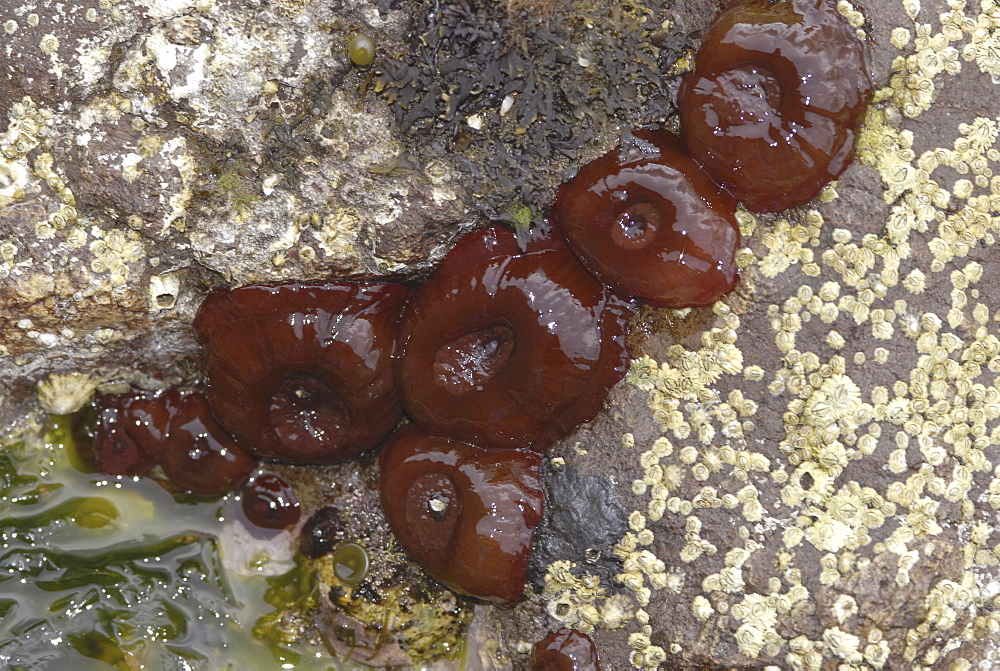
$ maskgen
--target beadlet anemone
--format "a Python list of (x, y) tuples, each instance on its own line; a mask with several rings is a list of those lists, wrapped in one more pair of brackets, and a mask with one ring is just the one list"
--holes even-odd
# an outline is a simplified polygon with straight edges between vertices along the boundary
[(684, 79), (677, 94), (682, 134), (694, 158), (719, 182), (751, 211), (777, 211), (805, 202), (815, 196), (824, 185), (841, 174), (850, 163), (857, 130), (873, 92), (863, 44), (831, 0), (742, 0), (734, 3), (714, 19), (695, 57), (695, 70)]
[(214, 415), (245, 449), (261, 458), (297, 463), (323, 463), (348, 460), (380, 443), (398, 423), (402, 412), (393, 380), (391, 363), (400, 311), (407, 291), (399, 284), (342, 282), (327, 284), (292, 283), (275, 285), (254, 285), (214, 293), (204, 301), (193, 324), (205, 350), (206, 397)]
[(506, 605), (512, 605), (521, 599), (534, 528), (541, 521), (544, 505), (540, 479), (541, 457), (536, 453), (520, 450), (486, 450), (451, 439), (429, 436), (412, 424), (396, 432), (382, 451), (380, 461), (382, 475), (380, 485), (382, 505), (391, 528), (405, 551), (438, 581), (457, 592)]
[(146, 474), (160, 462), (161, 448), (172, 412), (169, 399), (180, 395), (175, 391), (139, 391), (132, 393), (99, 395), (95, 400), (98, 407), (96, 420), (92, 424), (82, 417), (78, 429), (88, 447), (85, 451), (85, 459), (90, 467), (98, 472), (111, 475), (138, 476)]
[(736, 202), (729, 194), (721, 190), (689, 155), (679, 138), (670, 132), (637, 130), (632, 132), (632, 146), (622, 146), (583, 166), (576, 176), (560, 188), (551, 216), (585, 266), (607, 286), (622, 295), (638, 297), (652, 305), (676, 308), (709, 305), (733, 288), (738, 278), (735, 255), (741, 239), (735, 217)]
[(591, 638), (577, 629), (563, 628), (550, 634), (533, 646), (530, 671), (601, 671), (597, 650)]
[(168, 430), (163, 443), (163, 453), (160, 465), (168, 479), (177, 486), (188, 491), (205, 496), (219, 496), (243, 486), (258, 465), (258, 461), (238, 446), (230, 435), (218, 424), (210, 413), (203, 394), (198, 391), (181, 395), (174, 406)]
[(291, 527), (298, 523), (301, 515), (300, 505), (290, 484), (283, 478), (273, 473), (260, 473), (245, 489), (241, 498), (241, 505), (245, 516), (255, 525), (263, 528), (278, 529)]
[(514, 233), (504, 228), (492, 228), (466, 235), (445, 258), (435, 275), (415, 292), (403, 314), (396, 371), (403, 403), (409, 417), (428, 434), (446, 436), (484, 447), (497, 449), (524, 448), (543, 450), (598, 412), (609, 389), (624, 376), (629, 358), (624, 344), (630, 305), (614, 295), (583, 269), (562, 241), (548, 231), (534, 230), (522, 250)]

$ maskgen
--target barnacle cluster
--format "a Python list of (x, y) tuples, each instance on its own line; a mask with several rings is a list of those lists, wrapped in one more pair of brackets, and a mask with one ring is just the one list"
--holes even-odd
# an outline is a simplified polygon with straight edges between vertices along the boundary
[[(59, 232), (65, 234), (65, 230), (77, 221), (76, 198), (61, 176), (53, 170), (53, 156), (43, 151), (30, 164), (27, 155), (38, 147), (51, 132), (53, 115), (50, 110), (40, 109), (31, 98), (26, 96), (11, 106), (12, 120), (5, 135), (0, 135), (0, 207), (15, 202), (24, 198), (29, 178), (34, 177), (45, 182), (58, 198), (59, 206), (42, 220), (35, 222), (35, 234), (40, 239), (51, 239)], [(11, 259), (0, 258), (10, 264), (13, 260), (14, 249), (10, 249), (7, 255)]]
[[(651, 619), (626, 625), (641, 645), (644, 631), (664, 631), (684, 607), (700, 626), (681, 629), (693, 635), (712, 625), (740, 651), (730, 661), (812, 670), (831, 664), (857, 668), (970, 668), (996, 658), (994, 596), (989, 584), (998, 564), (995, 532), (986, 503), (996, 506), (997, 364), (996, 302), (985, 289), (996, 268), (989, 257), (997, 236), (996, 119), (974, 112), (947, 121), (933, 104), (953, 75), (972, 66), (988, 76), (995, 63), (976, 62), (977, 49), (993, 38), (998, 3), (953, 1), (932, 8), (910, 1), (896, 3), (915, 25), (893, 31), (893, 45), (900, 50), (890, 85), (878, 91), (860, 132), (857, 154), (882, 177), (885, 216), (867, 227), (837, 208), (839, 193), (858, 197), (857, 182), (830, 187), (806, 210), (752, 222), (766, 233), (749, 241), (757, 255), (744, 274), (759, 279), (760, 309), (716, 304), (714, 320), (698, 342), (669, 346), (662, 355), (636, 358), (627, 380), (643, 393), (662, 435), (621, 439), (643, 468), (632, 487), (645, 518), (645, 539), (633, 529), (624, 540), (630, 558), (649, 548), (668, 568), (701, 579), (684, 581), (678, 601), (654, 588), (650, 602)], [(664, 646), (676, 663), (725, 662), (680, 632)], [(955, 136), (936, 148), (919, 135), (932, 123)], [(850, 2), (837, 7), (854, 28), (868, 25)], [(802, 616), (816, 611), (816, 629), (799, 628)], [(593, 591), (591, 585), (561, 596), (566, 602)], [(864, 586), (877, 577), (891, 586), (881, 591)], [(637, 602), (647, 597), (636, 580), (632, 593)], [(784, 410), (777, 424), (765, 406)]]

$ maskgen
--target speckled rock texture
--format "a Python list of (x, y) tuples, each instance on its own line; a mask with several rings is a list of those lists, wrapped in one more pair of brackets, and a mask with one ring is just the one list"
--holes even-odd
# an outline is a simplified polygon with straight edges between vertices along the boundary
[(198, 352), (189, 324), (202, 296), (210, 287), (259, 281), (413, 275), (430, 267), (454, 238), (478, 222), (445, 164), (421, 165), (400, 160), (404, 150), (396, 122), (382, 98), (364, 94), (371, 74), (352, 67), (345, 51), (349, 34), (363, 30), (386, 36), (386, 44), (402, 40), (407, 15), (363, 3), (102, 1), (89, 3), (7, 2), (0, 7), (0, 118), (6, 131), (0, 140), (0, 373), (6, 381), (0, 419), (8, 423), (22, 412), (34, 386), (49, 374), (82, 373), (98, 381), (157, 379), (169, 385), (193, 378)]
[[(996, 251), (1000, 226), (1000, 4), (995, 0), (869, 0), (837, 5), (870, 46), (876, 91), (851, 168), (813, 202), (793, 211), (757, 217), (743, 212), (742, 280), (736, 291), (708, 309), (642, 311), (632, 323), (632, 369), (600, 416), (548, 453), (549, 516), (540, 528), (527, 601), (512, 610), (475, 607), (467, 668), (526, 669), (531, 644), (562, 625), (592, 634), (606, 668), (963, 669), (1000, 667), (1000, 265)], [(66, 3), (14, 0), (0, 8), (0, 242), (0, 419), (6, 425), (37, 409), (70, 412), (98, 385), (127, 381), (149, 386), (198, 383), (198, 352), (189, 324), (202, 296), (213, 287), (251, 282), (332, 277), (421, 278), (460, 233), (494, 220), (524, 226), (541, 218), (559, 182), (588, 160), (610, 150), (623, 125), (676, 124), (672, 96), (719, 3), (691, 0), (614, 3), (507, 0), (501, 2), (130, 0)], [(343, 465), (300, 475), (307, 509), (372, 499), (370, 466)], [(359, 29), (376, 37), (380, 56), (368, 71), (349, 65), (346, 38)], [(349, 513), (341, 538), (381, 533), (379, 515)], [(465, 626), (471, 603), (434, 594), (452, 624)], [(338, 611), (328, 598), (314, 623), (299, 623), (304, 636), (332, 626)], [(409, 570), (375, 569), (386, 590)], [(371, 625), (378, 609), (356, 602)], [(324, 594), (337, 585), (320, 567)], [(398, 630), (391, 653), (407, 654)], [(389, 552), (378, 561), (406, 562)]]

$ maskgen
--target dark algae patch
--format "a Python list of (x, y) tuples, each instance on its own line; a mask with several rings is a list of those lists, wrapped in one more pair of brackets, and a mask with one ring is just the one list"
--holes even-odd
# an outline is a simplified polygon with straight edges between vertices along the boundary
[(674, 107), (664, 76), (682, 52), (665, 45), (687, 42), (663, 28), (669, 1), (612, 3), (582, 2), (463, 0), (417, 5), (408, 46), (377, 61), (376, 90), (391, 104), (408, 139), (408, 151), (424, 165), (442, 156), (454, 161), (477, 185), (477, 204), (486, 214), (514, 222), (514, 209), (526, 203), (537, 212), (545, 211), (554, 196), (552, 185), (563, 181), (564, 173), (588, 157), (580, 151), (597, 137), (609, 136), (608, 149), (622, 127), (664, 122)]
[(340, 669), (343, 664), (324, 653), (318, 658), (300, 643), (290, 652), (269, 626), (271, 608), (308, 607), (310, 583), (290, 561), (289, 571), (269, 577), (240, 575), (225, 564), (220, 550), (236, 508), (231, 497), (215, 500), (175, 499), (150, 479), (116, 478), (81, 472), (72, 465), (73, 443), (66, 418), (55, 418), (43, 437), (0, 445), (0, 669), (202, 669), (211, 671), (280, 668), (283, 663), (294, 663), (296, 669)]

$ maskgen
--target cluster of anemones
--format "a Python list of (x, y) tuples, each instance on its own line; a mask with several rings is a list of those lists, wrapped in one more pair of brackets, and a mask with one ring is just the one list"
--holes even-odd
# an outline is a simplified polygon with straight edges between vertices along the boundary
[[(458, 592), (510, 605), (521, 598), (532, 534), (543, 513), (540, 452), (597, 412), (609, 388), (622, 378), (629, 362), (624, 341), (630, 305), (612, 294), (581, 266), (559, 237), (534, 230), (521, 241), (508, 229), (492, 228), (464, 236), (429, 281), (413, 289), (390, 283), (355, 283), (254, 285), (215, 293), (206, 299), (194, 323), (206, 353), (206, 398), (216, 419), (254, 456), (294, 463), (324, 463), (348, 460), (388, 439), (381, 452), (381, 487), (384, 512), (402, 547), (432, 576)], [(405, 412), (411, 421), (391, 435)]]
[(127, 476), (144, 476), (159, 465), (169, 482), (179, 489), (207, 496), (218, 496), (244, 485), (258, 465), (258, 461), (241, 449), (211, 415), (200, 392), (160, 391), (135, 391), (123, 394), (101, 395), (96, 399), (99, 410), (96, 418), (81, 417), (80, 435), (87, 437), (82, 452), (85, 461), (95, 470), (105, 474)]
[(77, 416), (75, 430), (78, 441), (77, 452), (85, 469), (110, 475), (138, 477), (153, 474), (160, 483), (175, 493), (187, 492), (206, 497), (217, 497), (244, 487), (242, 505), (247, 518), (255, 524), (265, 528), (284, 528), (298, 522), (299, 507), (288, 483), (274, 473), (257, 473), (259, 461), (237, 445), (232, 436), (212, 417), (203, 393), (172, 390), (150, 391), (134, 390), (126, 393), (99, 395), (92, 409)]
[(734, 259), (740, 238), (735, 218), (736, 200), (753, 212), (777, 211), (806, 202), (848, 166), (857, 128), (873, 91), (862, 44), (830, 0), (738, 1), (714, 20), (695, 59), (695, 70), (682, 81), (677, 98), (682, 138), (666, 131), (634, 131), (618, 149), (584, 166), (576, 178), (561, 188), (552, 214), (574, 251), (591, 271), (618, 294), (643, 298), (649, 304), (675, 308), (709, 304), (734, 286), (738, 275)]
[[(416, 288), (386, 283), (357, 283), (255, 285), (211, 294), (201, 307), (194, 326), (205, 349), (207, 414), (199, 414), (195, 430), (180, 396), (162, 393), (175, 420), (161, 437), (166, 444), (186, 431), (214, 437), (214, 420), (234, 437), (220, 453), (250, 472), (256, 458), (304, 464), (344, 461), (381, 444), (381, 496), (385, 514), (401, 545), (430, 575), (457, 592), (507, 605), (521, 600), (533, 530), (542, 518), (541, 453), (598, 412), (608, 390), (623, 377), (629, 358), (624, 341), (633, 298), (672, 308), (708, 305), (733, 288), (737, 280), (735, 256), (740, 240), (735, 214), (737, 199), (754, 211), (773, 211), (804, 202), (847, 167), (858, 122), (872, 90), (861, 44), (829, 0), (739, 1), (716, 18), (679, 93), (682, 139), (666, 131), (635, 130), (615, 150), (588, 164), (560, 190), (551, 214), (552, 226), (520, 234), (494, 227), (464, 236), (429, 281)], [(168, 457), (166, 448), (160, 466), (183, 487), (197, 492), (211, 469), (193, 457)], [(119, 412), (153, 415), (148, 396), (137, 395)], [(147, 469), (152, 459), (139, 451), (126, 460)], [(132, 427), (119, 429), (137, 443)]]

